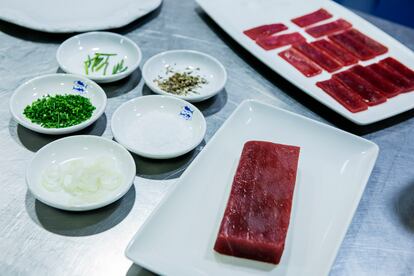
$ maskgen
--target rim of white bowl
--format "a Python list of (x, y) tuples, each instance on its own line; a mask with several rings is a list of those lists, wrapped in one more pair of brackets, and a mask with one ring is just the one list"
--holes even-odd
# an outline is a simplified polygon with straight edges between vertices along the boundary
[[(93, 32), (88, 32), (76, 35), (71, 37), (67, 39), (63, 42), (61, 44), (58, 48), (56, 54), (56, 58), (60, 68), (66, 72), (72, 74), (80, 75), (91, 80), (99, 82), (100, 81), (106, 81), (115, 80), (113, 81), (119, 80), (129, 75), (137, 69), (139, 65), (142, 60), (142, 52), (139, 46), (132, 40), (122, 35), (116, 33), (104, 31), (91, 31)], [(66, 67), (62, 61), (61, 58), (62, 53), (62, 49), (65, 43), (69, 43), (72, 40), (82, 37), (91, 35), (107, 35), (123, 39), (128, 42), (134, 47), (138, 54), (138, 58), (134, 64), (128, 67), (126, 71), (119, 73), (115, 75), (101, 76), (93, 76), (84, 74), (80, 72), (73, 71)]]
[[(132, 152), (140, 156), (153, 159), (168, 159), (177, 157), (185, 154), (196, 148), (203, 140), (205, 136), (207, 127), (205, 118), (201, 111), (197, 107), (190, 103), (182, 99), (181, 99), (167, 95), (149, 95), (145, 96), (140, 96), (132, 99), (120, 105), (114, 112), (111, 119), (111, 130), (114, 137), (116, 141), (122, 145), (127, 149)], [(193, 110), (201, 115), (201, 136), (188, 146), (184, 149), (167, 154), (155, 154), (147, 152), (141, 151), (129, 145), (114, 131), (115, 120), (120, 110), (132, 102), (141, 101), (147, 98), (157, 98), (169, 101), (175, 101), (190, 106)]]
[[(25, 176), (26, 183), (27, 187), (36, 199), (49, 206), (59, 209), (69, 211), (87, 211), (96, 209), (104, 207), (118, 200), (126, 194), (133, 185), (136, 174), (136, 165), (131, 153), (120, 144), (107, 138), (98, 136), (90, 135), (77, 135), (63, 138), (56, 140), (44, 146), (38, 151), (35, 154), (31, 159), (26, 169)], [(125, 179), (125, 181), (123, 184), (125, 187), (117, 193), (103, 201), (102, 202), (90, 203), (84, 205), (80, 205), (70, 206), (66, 204), (59, 203), (51, 201), (43, 197), (38, 194), (32, 189), (32, 185), (39, 184), (29, 179), (30, 171), (33, 163), (38, 156), (49, 149), (53, 145), (71, 139), (85, 139), (100, 140), (113, 145), (121, 151), (127, 154), (133, 173), (129, 179)], [(128, 184), (124, 184), (128, 181)]]
[[(147, 86), (154, 92), (161, 95), (171, 96), (177, 98), (187, 101), (192, 102), (199, 102), (210, 98), (216, 95), (221, 92), (224, 88), (227, 81), (227, 72), (223, 64), (219, 60), (212, 56), (202, 52), (193, 50), (178, 49), (180, 50), (170, 50), (159, 53), (149, 58), (144, 64), (142, 70), (142, 76)], [(159, 88), (158, 86), (154, 85), (153, 80), (150, 80), (147, 74), (147, 68), (151, 62), (163, 55), (169, 54), (173, 54), (175, 53), (190, 53), (200, 55), (205, 57), (213, 61), (221, 70), (223, 74), (223, 81), (219, 84), (219, 88), (215, 90), (202, 96), (201, 95), (197, 96), (185, 96), (175, 95), (167, 92)]]
[[(102, 88), (95, 82), (80, 75), (75, 74), (57, 73), (52, 74), (48, 74), (35, 77), (25, 82), (17, 87), (13, 93), (10, 99), (9, 104), (9, 109), (14, 119), (21, 125), (29, 129), (39, 133), (54, 135), (65, 134), (74, 132), (79, 131), (89, 126), (101, 117), (104, 112), (106, 108), (107, 102), (107, 98), (106, 94)], [(73, 126), (62, 128), (44, 128), (39, 125), (32, 123), (28, 120), (22, 120), (14, 108), (13, 104), (18, 93), (28, 85), (33, 82), (39, 80), (56, 76), (61, 77), (73, 77), (92, 83), (99, 92), (103, 97), (103, 103), (101, 107), (97, 110), (96, 114), (87, 120), (79, 124)]]

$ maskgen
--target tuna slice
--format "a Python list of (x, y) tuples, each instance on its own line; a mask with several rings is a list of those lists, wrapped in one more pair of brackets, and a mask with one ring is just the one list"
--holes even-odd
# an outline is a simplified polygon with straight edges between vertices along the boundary
[(358, 62), (358, 59), (348, 51), (325, 39), (321, 39), (313, 42), (310, 44), (318, 48), (323, 51), (324, 51), (332, 57), (339, 61), (343, 66), (346, 66), (354, 64)]
[(351, 38), (360, 42), (370, 49), (377, 55), (381, 55), (387, 52), (388, 48), (376, 41), (362, 33), (355, 29), (350, 29), (343, 33)]
[(315, 63), (305, 56), (298, 51), (293, 48), (291, 48), (286, 50), (279, 53), (279, 56), (286, 60), (289, 63), (293, 66), (304, 75), (307, 77), (311, 77), (320, 74), (322, 71)]
[(366, 67), (378, 74), (382, 77), (401, 89), (401, 92), (408, 92), (413, 90), (414, 88), (414, 83), (412, 83), (402, 75), (398, 72), (396, 70), (388, 69), (390, 68), (377, 63), (368, 66)]
[(351, 90), (360, 95), (363, 99), (367, 105), (372, 106), (377, 105), (386, 101), (387, 100), (385, 96), (381, 94), (378, 90), (366, 81), (360, 77), (353, 73), (348, 70), (348, 71), (341, 72), (334, 75), (333, 74), (333, 78), (341, 82)]
[(284, 24), (280, 23), (275, 23), (277, 24), (273, 24), (265, 25), (257, 27), (244, 31), (243, 33), (252, 39), (255, 40), (262, 37), (266, 37), (271, 35), (285, 30), (288, 29)]
[(317, 82), (316, 85), (323, 90), (342, 105), (351, 112), (354, 113), (362, 111), (367, 109), (368, 107), (367, 105), (360, 96), (346, 87), (338, 81), (334, 79), (330, 79), (325, 81)]
[(338, 19), (338, 20), (328, 23), (323, 24), (308, 28), (306, 30), (307, 33), (316, 38), (323, 36), (332, 34), (349, 28), (352, 27), (352, 24), (343, 19)]
[(290, 33), (286, 34), (276, 35), (265, 37), (261, 37), (256, 40), (256, 43), (264, 49), (266, 50), (270, 50), (284, 46), (305, 41), (305, 39), (302, 35), (297, 32), (293, 32), (295, 33)]
[(371, 49), (367, 47), (362, 43), (353, 39), (348, 35), (347, 36), (344, 32), (339, 34), (333, 35), (329, 37), (329, 39), (338, 45), (342, 47), (350, 52), (361, 60), (368, 60), (374, 58), (376, 55)]
[(295, 18), (291, 20), (292, 22), (301, 27), (306, 27), (315, 23), (331, 18), (332, 16), (329, 12), (322, 8), (320, 9), (315, 11), (311, 13)]
[(338, 70), (343, 67), (342, 66), (339, 62), (332, 58), (324, 52), (315, 47), (314, 47), (308, 43), (304, 42), (306, 43), (295, 44), (293, 47), (299, 51), (324, 69), (329, 72), (333, 72)]
[(414, 84), (414, 71), (404, 65), (395, 59), (391, 57), (389, 57), (379, 62), (379, 63), (388, 69), (396, 71), (403, 76), (412, 84)]
[(356, 65), (349, 70), (367, 81), (377, 89), (384, 95), (389, 98), (393, 97), (399, 94), (402, 90), (403, 89), (399, 88), (376, 73), (369, 69), (360, 65)]
[(236, 173), (234, 177), (230, 194), (214, 248), (217, 252), (227, 255), (278, 264), (283, 252), (290, 219), (290, 215), (300, 149), (299, 147), (260, 141), (249, 141), (244, 146)]

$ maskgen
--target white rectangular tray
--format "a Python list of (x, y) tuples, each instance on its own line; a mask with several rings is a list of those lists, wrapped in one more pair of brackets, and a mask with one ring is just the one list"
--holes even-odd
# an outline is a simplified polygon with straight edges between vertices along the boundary
[[(143, 267), (164, 275), (327, 275), (358, 204), (378, 154), (378, 148), (376, 144), (356, 136), (290, 112), (255, 101), (244, 101), (229, 118), (187, 169), (176, 185), (137, 233), (130, 243), (126, 251), (127, 257)], [(227, 201), (235, 172), (244, 143), (250, 140), (262, 140), (285, 144), (300, 146), (301, 150), (290, 224), (284, 252), (279, 266), (255, 261), (221, 255), (212, 250)]]
[(301, 28), (292, 23), (291, 19), (316, 10), (322, 7), (329, 11), (334, 17), (326, 21), (327, 22), (342, 18), (352, 23), (355, 28), (387, 46), (390, 50), (385, 54), (360, 64), (367, 65), (378, 61), (388, 56), (392, 56), (414, 69), (414, 56), (412, 51), (387, 34), (349, 10), (334, 2), (327, 0), (296, 0), (292, 1), (282, 0), (262, 0), (258, 1), (246, 0), (196, 0), (209, 16), (225, 31), (235, 40), (257, 58), (273, 70), (314, 98), (338, 113), (357, 124), (364, 125), (376, 122), (414, 108), (414, 93), (402, 94), (390, 99), (385, 103), (372, 107), (365, 111), (353, 114), (315, 85), (317, 81), (329, 79), (331, 75), (325, 71), (319, 75), (308, 79), (292, 66), (277, 55), (281, 51), (291, 46), (287, 46), (267, 52), (242, 33), (245, 30), (265, 24), (282, 22), (290, 28), (282, 33), (298, 31), (310, 41), (317, 40), (309, 35)]

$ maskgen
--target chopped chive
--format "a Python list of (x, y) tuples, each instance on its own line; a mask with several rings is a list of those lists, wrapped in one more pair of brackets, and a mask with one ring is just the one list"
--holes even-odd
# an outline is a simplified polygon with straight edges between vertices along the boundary
[(31, 104), (25, 107), (23, 114), (34, 123), (38, 124), (46, 128), (60, 128), (67, 127), (79, 124), (91, 117), (95, 107), (93, 106), (88, 98), (78, 95), (70, 95), (67, 94), (63, 95), (56, 95), (52, 96), (48, 95), (38, 99)]

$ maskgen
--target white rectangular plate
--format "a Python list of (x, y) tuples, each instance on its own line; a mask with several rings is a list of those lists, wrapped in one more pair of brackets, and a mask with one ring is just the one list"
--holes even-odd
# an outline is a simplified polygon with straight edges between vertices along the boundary
[[(298, 31), (310, 41), (317, 40), (309, 35), (301, 28), (292, 23), (291, 19), (314, 11), (322, 7), (329, 11), (334, 17), (326, 21), (327, 22), (342, 18), (352, 23), (355, 28), (387, 46), (390, 50), (385, 54), (360, 64), (367, 65), (378, 61), (388, 56), (392, 56), (411, 68), (414, 68), (414, 56), (412, 51), (387, 34), (349, 10), (329, 0), (262, 0), (258, 1), (246, 0), (196, 0), (199, 4), (214, 21), (235, 40), (256, 57), (273, 70), (314, 98), (356, 124), (365, 125), (382, 120), (414, 108), (414, 93), (406, 93), (390, 99), (385, 103), (372, 107), (365, 111), (353, 114), (315, 85), (317, 81), (329, 79), (331, 75), (325, 71), (316, 77), (307, 78), (276, 54), (286, 49), (290, 46), (269, 51), (265, 51), (252, 40), (243, 34), (243, 31), (255, 27), (265, 24), (282, 22), (288, 26), (288, 30), (281, 33)], [(345, 70), (351, 66), (342, 68)]]
[[(245, 101), (236, 110), (187, 169), (175, 187), (141, 228), (130, 243), (125, 254), (137, 264), (163, 275), (327, 275), (357, 206), (377, 157), (378, 149), (376, 144), (353, 135), (284, 110), (255, 101)], [(262, 140), (285, 144), (300, 146), (301, 150), (290, 224), (284, 252), (280, 264), (275, 265), (244, 259), (221, 255), (212, 250), (227, 201), (235, 172), (244, 143), (250, 140)]]

